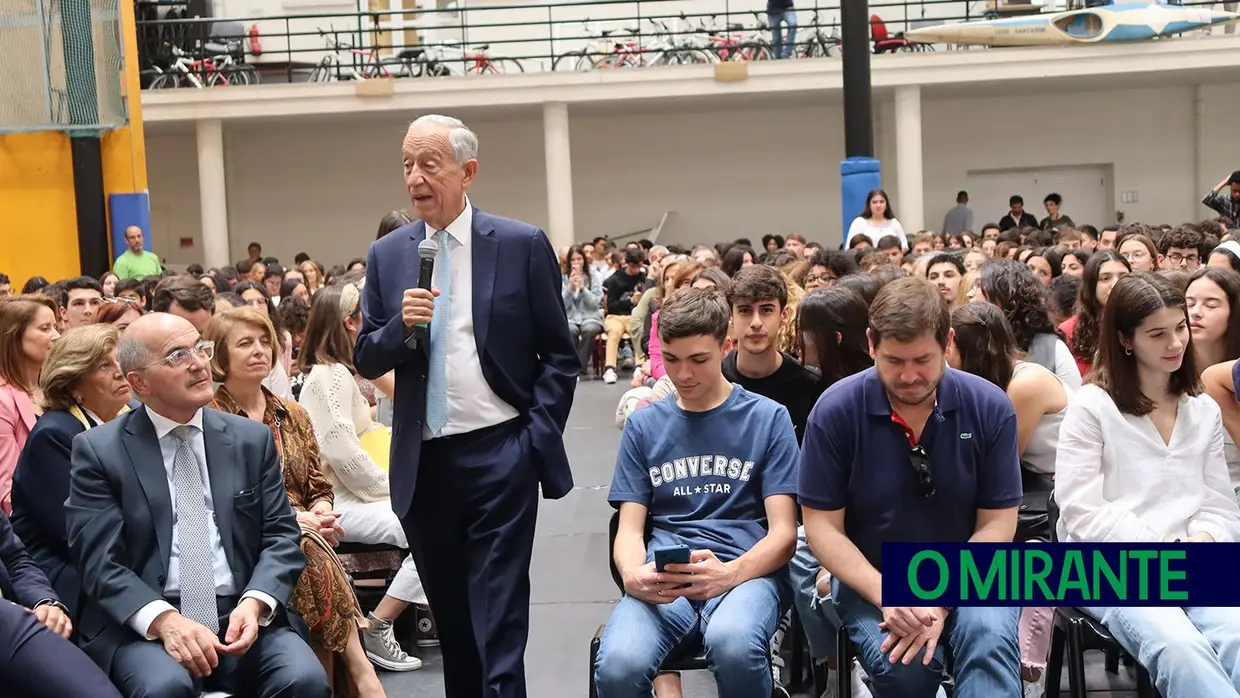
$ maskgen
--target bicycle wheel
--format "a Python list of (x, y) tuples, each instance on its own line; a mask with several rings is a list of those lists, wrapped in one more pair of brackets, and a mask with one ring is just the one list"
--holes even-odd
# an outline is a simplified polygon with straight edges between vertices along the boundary
[(206, 87), (213, 87), (230, 86), (234, 84), (241, 84), (236, 78), (236, 72), (229, 70), (228, 72), (217, 70), (213, 70), (208, 73), (203, 81)]
[(577, 57), (573, 64), (573, 70), (580, 72), (593, 70), (597, 65), (596, 59), (583, 51)]
[(742, 60), (754, 61), (761, 60), (773, 60), (773, 53), (770, 46), (764, 42), (753, 42), (744, 44), (740, 53)]
[(237, 66), (237, 73), (241, 80), (241, 84), (248, 85), (257, 85), (261, 83), (261, 75), (253, 65), (243, 65)]
[(154, 90), (159, 89), (174, 89), (180, 86), (179, 76), (171, 73), (163, 73), (154, 77), (148, 88)]
[(321, 63), (316, 65), (310, 74), (308, 81), (313, 83), (328, 82), (332, 80), (330, 64)]
[(705, 65), (720, 62), (717, 55), (712, 52), (700, 49), (686, 49), (681, 52), (682, 62), (687, 65)]
[(490, 58), (488, 64), (484, 67), (489, 67), (489, 70), (485, 69), (480, 72), (487, 74), (520, 74), (525, 72), (521, 63), (516, 59), (503, 57), (505, 58)]

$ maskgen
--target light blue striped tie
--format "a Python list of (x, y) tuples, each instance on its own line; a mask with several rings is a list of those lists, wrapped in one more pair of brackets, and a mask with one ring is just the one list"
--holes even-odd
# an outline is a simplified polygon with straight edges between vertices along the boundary
[(451, 288), (452, 274), (450, 244), (450, 237), (446, 231), (438, 231), (436, 235), (439, 251), (435, 261), (434, 284), (440, 291), (440, 296), (436, 299), (433, 317), (430, 328), (430, 346), (427, 387), (426, 425), (433, 436), (439, 436), (448, 419), (446, 363), (446, 347), (451, 315)]

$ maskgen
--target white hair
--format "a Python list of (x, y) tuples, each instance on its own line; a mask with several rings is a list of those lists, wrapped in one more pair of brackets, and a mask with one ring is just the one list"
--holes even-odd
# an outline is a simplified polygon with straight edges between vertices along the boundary
[(449, 128), (449, 139), (453, 152), (454, 158), (457, 164), (463, 164), (471, 160), (477, 160), (479, 148), (477, 136), (460, 120), (453, 117), (435, 114), (420, 116), (409, 125), (409, 130), (431, 124)]

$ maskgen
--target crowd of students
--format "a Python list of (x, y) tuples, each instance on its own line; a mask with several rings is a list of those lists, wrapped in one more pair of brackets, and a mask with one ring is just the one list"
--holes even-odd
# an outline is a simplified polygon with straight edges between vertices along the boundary
[[(623, 433), (609, 500), (619, 513), (613, 560), (626, 592), (605, 628), (593, 676), (600, 698), (680, 695), (679, 677), (659, 670), (666, 659), (704, 646), (722, 698), (764, 696), (780, 690), (777, 651), (787, 611), (795, 606), (816, 663), (853, 674), (852, 696), (935, 696), (950, 679), (957, 696), (1043, 696), (1052, 614), (1047, 608), (895, 608), (883, 605), (881, 543), (895, 541), (1236, 541), (1240, 534), (1237, 382), (1240, 372), (1240, 238), (1226, 218), (1178, 226), (1009, 228), (987, 223), (976, 235), (923, 232), (909, 237), (852, 235), (848, 250), (827, 250), (797, 235), (694, 248), (631, 243), (619, 251), (602, 239), (562, 250), (565, 308), (580, 345), (584, 375), (598, 334), (606, 333), (605, 382), (613, 383), (631, 346), (633, 379), (616, 412)], [(1225, 608), (1087, 608), (1149, 673), (1163, 697), (1240, 695), (1240, 612)], [(1037, 488), (1051, 491), (1062, 512), (1054, 532), (1018, 521), (1022, 495)], [(656, 566), (653, 550), (681, 544), (692, 549), (690, 564)], [(855, 666), (837, 666), (835, 636), (843, 627), (855, 648)]]
[[(409, 547), (390, 502), (388, 478), (391, 375), (370, 383), (353, 371), (353, 346), (361, 325), (360, 294), (365, 282), (364, 261), (327, 269), (302, 255), (286, 270), (272, 257), (263, 258), (256, 242), (248, 258), (230, 266), (134, 279), (108, 272), (98, 279), (82, 276), (52, 283), (35, 276), (15, 295), (6, 276), (0, 290), (0, 505), (16, 546), (3, 542), (3, 569), (37, 570), (35, 588), (49, 588), (48, 601), (27, 599), (0, 574), (0, 596), (26, 606), (59, 635), (82, 641), (75, 623), (93, 608), (107, 608), (110, 599), (97, 598), (99, 570), (83, 568), (90, 558), (73, 550), (65, 504), (71, 489), (72, 443), (79, 434), (131, 412), (140, 405), (125, 358), (126, 340), (145, 340), (160, 317), (177, 316), (200, 339), (188, 349), (137, 369), (158, 365), (193, 375), (200, 360), (206, 361), (215, 396), (210, 406), (263, 424), (274, 434), (287, 495), (299, 525), (306, 564), (287, 604), (305, 624), (304, 637), (315, 651), (336, 696), (384, 696), (374, 667), (396, 672), (420, 669), (422, 661), (396, 640), (394, 621), (405, 612), (415, 617), (417, 647), (436, 646), (438, 633), (412, 556), (395, 552), (336, 555), (340, 543), (387, 545), (393, 551)], [(391, 568), (393, 576), (374, 609), (361, 608), (350, 573)], [(124, 695), (146, 695), (112, 665), (102, 667)], [(144, 327), (142, 337), (130, 337), (136, 322)], [(64, 611), (49, 617), (48, 607)]]

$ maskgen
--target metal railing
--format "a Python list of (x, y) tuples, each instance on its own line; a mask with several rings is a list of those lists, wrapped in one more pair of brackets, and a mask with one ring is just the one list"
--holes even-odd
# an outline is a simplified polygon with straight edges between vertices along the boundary
[[(597, 0), (525, 5), (503, 5), (504, 0), (471, 0), (467, 8), (337, 12), (238, 18), (182, 17), (179, 0), (144, 3), (151, 9), (172, 7), (159, 19), (138, 19), (138, 35), (144, 87), (207, 86), (278, 82), (292, 82), (562, 71), (772, 59), (778, 54), (762, 0)], [(1038, 6), (1027, 3), (1003, 4), (1001, 0), (872, 0), (870, 9), (875, 40), (885, 32), (887, 41), (873, 41), (875, 53), (932, 50), (931, 46), (903, 41), (902, 32), (923, 26), (1034, 11)], [(795, 39), (783, 58), (816, 58), (839, 55), (839, 0), (816, 0), (812, 6), (798, 2)], [(1082, 0), (1045, 0), (1046, 9), (1075, 9), (1062, 3), (1078, 3)]]

